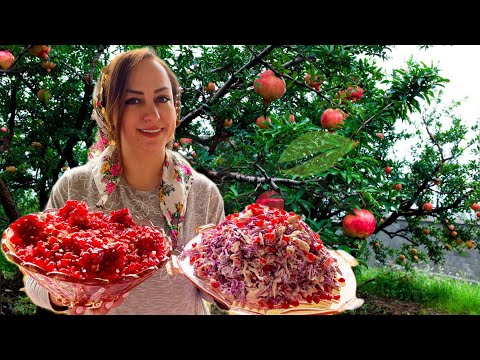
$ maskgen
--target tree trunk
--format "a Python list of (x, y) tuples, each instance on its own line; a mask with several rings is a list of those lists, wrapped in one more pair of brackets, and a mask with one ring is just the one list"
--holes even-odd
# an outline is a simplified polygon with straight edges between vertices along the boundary
[(15, 203), (5, 183), (0, 179), (0, 203), (3, 207), (8, 218), (11, 223), (18, 219), (20, 217), (20, 213), (18, 211)]

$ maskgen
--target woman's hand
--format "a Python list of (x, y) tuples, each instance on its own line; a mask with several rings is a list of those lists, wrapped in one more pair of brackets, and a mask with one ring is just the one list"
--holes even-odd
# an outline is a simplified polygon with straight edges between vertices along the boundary
[(111, 309), (118, 306), (122, 304), (124, 300), (128, 295), (130, 293), (125, 293), (116, 300), (112, 302), (103, 302), (101, 306), (97, 308), (87, 308), (84, 306), (76, 305), (68, 309), (68, 314), (73, 315), (84, 315), (88, 309), (88, 314), (95, 315), (104, 315), (109, 313)]
[(113, 308), (122, 304), (124, 300), (128, 295), (130, 293), (125, 293), (116, 300), (112, 302), (103, 302), (99, 308), (88, 308), (84, 306), (80, 305), (75, 305), (69, 308), (65, 306), (59, 301), (54, 298), (55, 297), (50, 296), (50, 301), (54, 310), (58, 312), (66, 311), (70, 315), (84, 315), (87, 310), (89, 311), (89, 314), (96, 315), (102, 315), (106, 314)]

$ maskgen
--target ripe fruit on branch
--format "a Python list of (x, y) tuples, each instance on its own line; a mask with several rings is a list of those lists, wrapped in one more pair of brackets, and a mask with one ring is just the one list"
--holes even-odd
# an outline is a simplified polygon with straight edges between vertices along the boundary
[(12, 173), (16, 171), (16, 167), (14, 166), (8, 166), (5, 168), (8, 173)]
[(393, 187), (393, 189), (398, 191), (402, 189), (402, 185), (397, 183), (398, 184), (394, 184)]
[(51, 72), (51, 69), (53, 69), (55, 65), (54, 63), (50, 61), (45, 61), (47, 62), (42, 63), (42, 68), (43, 68), (48, 71), (46, 72)]
[(399, 260), (403, 262), (403, 260), (404, 262), (406, 258), (405, 255), (401, 254), (400, 256), (399, 254)]
[(291, 115), (290, 113), (289, 118), (290, 123), (294, 123), (295, 121), (295, 117), (292, 113)]
[(384, 169), (384, 170), (387, 176), (388, 175), (391, 173), (392, 169), (392, 167), (388, 166), (387, 165)]
[(33, 45), (29, 50), (29, 52), (33, 55), (41, 58), (46, 59), (49, 57), (48, 55), (50, 51), (50, 47), (47, 45)]
[(472, 204), (471, 207), (472, 210), (476, 211), (480, 210), (480, 203), (477, 202), (477, 203)]
[(414, 255), (416, 256), (413, 256), (413, 260), (414, 262), (418, 262), (419, 259), (418, 256)]
[(335, 98), (339, 98), (343, 101), (341, 102), (344, 103), (348, 100), (355, 102), (359, 100), (363, 95), (363, 90), (361, 87), (357, 86), (355, 87), (351, 86), (344, 90), (340, 90), (335, 96)]
[(452, 231), (450, 234), (451, 237), (454, 237), (458, 235), (456, 231)]
[(37, 96), (40, 101), (46, 104), (49, 100), (51, 97), (51, 96), (50, 92), (46, 89), (41, 89), (37, 92)]
[(375, 229), (376, 225), (375, 218), (371, 212), (365, 209), (353, 209), (354, 213), (350, 213), (345, 216), (343, 220), (343, 230), (345, 235), (351, 237), (364, 239), (372, 235)]
[(1, 127), (0, 130), (1, 131), (6, 133), (8, 130), (7, 131), (6, 127)]
[(423, 229), (423, 234), (425, 235), (429, 235), (430, 233), (429, 229)]
[(39, 149), (43, 146), (42, 145), (40, 142), (33, 141), (31, 145), (36, 148)]
[(380, 133), (376, 133), (376, 136), (383, 140), (385, 136), (383, 135), (385, 134), (378, 132)]
[(216, 88), (216, 84), (213, 82), (209, 82), (205, 87), (205, 91), (209, 93), (211, 93), (215, 92)]
[(185, 145), (183, 144), (189, 143), (191, 146), (192, 142), (192, 139), (190, 138), (180, 138), (180, 141), (179, 139), (180, 144)]
[(469, 250), (470, 249), (473, 248), (475, 246), (475, 242), (473, 240), (469, 240), (465, 242), (465, 244)]
[(429, 202), (427, 202), (423, 204), (423, 208), (424, 210), (430, 212), (428, 211), (432, 211), (433, 207), (433, 204)]
[(354, 102), (359, 100), (363, 95), (363, 90), (362, 88), (358, 86), (354, 87), (350, 86), (352, 87), (347, 88), (347, 99), (349, 99)]
[(271, 119), (269, 117), (265, 118), (264, 116), (261, 116), (257, 118), (256, 123), (260, 128), (264, 129), (268, 128), (271, 123)]
[(265, 105), (267, 105), (273, 101), (282, 97), (286, 90), (286, 84), (284, 79), (279, 77), (271, 70), (266, 70), (260, 74), (259, 77), (254, 80), (253, 84), (255, 93), (261, 96)]
[(378, 242), (375, 242), (374, 244), (375, 248), (380, 248), (381, 246), (382, 245)]
[(15, 59), (15, 58), (11, 53), (10, 51), (6, 50), (1, 50), (0, 53), (0, 68), (4, 70), (6, 70), (10, 68), (13, 63)]
[(274, 208), (284, 209), (284, 202), (283, 198), (279, 197), (279, 193), (275, 191), (271, 190), (273, 191), (268, 191), (264, 192), (257, 198), (256, 203)]
[(336, 109), (330, 108), (326, 110), (325, 110), (321, 116), (321, 123), (322, 127), (330, 131), (337, 129), (343, 126), (344, 125), (343, 120), (349, 115), (347, 115), (340, 109)]
[(314, 76), (313, 81), (311, 78), (311, 74), (307, 73), (306, 73), (305, 77), (305, 81), (307, 85), (313, 88), (317, 91), (319, 91), (319, 89), (323, 82), (321, 75), (318, 75)]
[(412, 248), (411, 250), (410, 248), (410, 252), (412, 255), (416, 255), (417, 253), (417, 249), (416, 248)]
[(224, 128), (228, 128), (228, 127), (232, 126), (233, 122), (233, 119), (229, 118), (231, 119), (225, 119), (224, 122), (223, 126)]

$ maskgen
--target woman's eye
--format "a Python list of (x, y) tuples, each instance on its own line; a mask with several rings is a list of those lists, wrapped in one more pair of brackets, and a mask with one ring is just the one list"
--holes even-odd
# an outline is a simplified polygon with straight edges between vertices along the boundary
[(126, 104), (136, 104), (140, 101), (136, 98), (131, 98), (126, 100)]
[(164, 103), (168, 102), (170, 99), (169, 97), (165, 96), (160, 96), (157, 98), (157, 102)]

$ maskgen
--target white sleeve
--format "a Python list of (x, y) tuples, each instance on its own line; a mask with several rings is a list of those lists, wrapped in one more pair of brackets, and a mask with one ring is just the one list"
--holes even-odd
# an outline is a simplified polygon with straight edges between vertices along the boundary
[(26, 275), (24, 279), (25, 289), (26, 294), (27, 294), (32, 302), (38, 306), (57, 313), (63, 313), (62, 311), (58, 311), (54, 310), (50, 301), (49, 293), (45, 288), (38, 284), (38, 282), (31, 277)]

